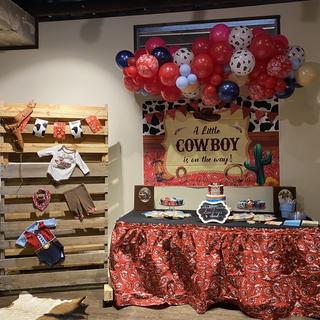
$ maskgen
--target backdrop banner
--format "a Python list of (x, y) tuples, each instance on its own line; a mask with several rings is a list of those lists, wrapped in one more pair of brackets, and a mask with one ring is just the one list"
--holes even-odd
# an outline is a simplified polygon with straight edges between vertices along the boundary
[(279, 185), (279, 152), (278, 129), (278, 110), (277, 101), (263, 101), (243, 108), (243, 103), (248, 101), (240, 99), (234, 104), (208, 109), (197, 103), (181, 100), (174, 104), (161, 101), (148, 101), (143, 104), (144, 158), (144, 185), (170, 185), (205, 186), (213, 182), (234, 186), (275, 185)]

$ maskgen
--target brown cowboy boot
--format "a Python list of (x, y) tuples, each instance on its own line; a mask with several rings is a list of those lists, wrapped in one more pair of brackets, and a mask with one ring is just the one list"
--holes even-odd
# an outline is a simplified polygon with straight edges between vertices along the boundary
[(167, 172), (166, 168), (165, 170), (164, 162), (161, 160), (155, 160), (153, 163), (155, 170), (156, 181), (159, 182), (166, 181), (170, 180), (174, 178), (174, 176)]
[(22, 132), (29, 120), (34, 108), (35, 108), (36, 104), (36, 103), (32, 101), (32, 102), (28, 103), (27, 107), (23, 110), (18, 113), (13, 119), (12, 123), (8, 124), (4, 123), (4, 126), (7, 131), (11, 133), (12, 139), (15, 146), (18, 151), (22, 152), (24, 147), (24, 143), (22, 135)]

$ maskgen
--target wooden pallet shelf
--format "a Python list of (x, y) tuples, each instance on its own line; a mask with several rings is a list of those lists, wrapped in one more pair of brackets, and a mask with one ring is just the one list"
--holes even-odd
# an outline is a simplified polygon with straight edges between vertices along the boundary
[[(108, 157), (108, 116), (106, 106), (82, 106), (37, 104), (29, 122), (23, 133), (25, 144), (23, 154), (16, 153), (11, 143), (11, 139), (4, 128), (0, 125), (0, 167), (1, 191), (0, 220), (0, 295), (9, 292), (29, 289), (46, 290), (87, 285), (100, 285), (107, 282), (107, 213), (108, 203), (107, 199), (108, 191), (107, 179), (108, 175), (107, 167)], [(77, 150), (90, 169), (90, 173), (85, 176), (77, 166), (69, 180), (56, 184), (47, 172), (50, 157), (39, 158), (35, 152), (46, 148), (54, 146), (52, 121), (66, 122), (66, 139), (64, 145)], [(63, 261), (51, 268), (40, 262), (30, 247), (23, 248), (16, 246), (15, 241), (25, 228), (35, 221), (50, 218), (56, 218), (57, 226), (53, 231), (64, 247), (66, 257)], [(95, 214), (88, 216), (82, 221), (76, 220), (66, 204), (63, 194), (79, 185), (84, 184), (91, 195), (97, 210)], [(85, 136), (79, 140), (73, 140), (67, 122), (84, 118), (91, 115), (96, 115), (104, 128), (98, 133), (94, 135), (83, 120), (82, 127)], [(33, 207), (32, 196), (39, 188), (48, 189), (52, 194), (51, 202), (43, 213)], [(8, 104), (0, 103), (0, 118), (9, 118), (14, 116), (26, 106), (22, 104)], [(43, 139), (32, 136), (32, 131), (36, 117), (50, 121)]]

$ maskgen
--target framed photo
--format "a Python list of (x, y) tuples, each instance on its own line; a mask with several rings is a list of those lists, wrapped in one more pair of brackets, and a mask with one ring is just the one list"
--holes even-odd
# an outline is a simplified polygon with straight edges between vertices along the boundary
[(136, 211), (140, 211), (140, 212), (153, 210), (155, 209), (154, 196), (154, 187), (152, 186), (138, 185), (135, 186), (134, 195), (134, 210)]
[(280, 206), (280, 203), (285, 202), (286, 202), (290, 199), (292, 200), (296, 199), (296, 187), (284, 186), (280, 186), (278, 187), (273, 187), (273, 203), (274, 211), (275, 215), (281, 217), (281, 214), (279, 206)]

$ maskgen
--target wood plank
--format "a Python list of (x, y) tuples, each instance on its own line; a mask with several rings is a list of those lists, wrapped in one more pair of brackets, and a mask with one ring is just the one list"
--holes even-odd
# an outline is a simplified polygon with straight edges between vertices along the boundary
[[(104, 250), (105, 244), (108, 240), (103, 234), (98, 236), (89, 236), (67, 237), (59, 237), (59, 241), (64, 245), (64, 251), (66, 254), (84, 252), (98, 250)], [(30, 247), (22, 248), (15, 245), (16, 240), (5, 240), (0, 242), (0, 247), (5, 248), (4, 252), (6, 257), (22, 255), (25, 256), (35, 256), (34, 250)]]
[[(99, 132), (95, 133), (92, 132), (88, 125), (81, 125), (84, 135), (94, 135), (103, 136), (108, 135), (107, 128), (108, 127), (104, 126), (103, 127)], [(32, 134), (34, 125), (29, 123), (29, 125), (28, 123), (23, 131), (23, 135), (28, 134)], [(48, 125), (45, 132), (46, 135), (52, 135), (53, 133), (53, 124), (48, 124)], [(68, 123), (66, 123), (65, 131), (66, 135), (71, 135), (70, 129)], [(6, 131), (2, 125), (0, 125), (0, 133), (6, 133)]]
[[(60, 263), (53, 267), (60, 268), (73, 267), (88, 266), (92, 266), (104, 264), (106, 258), (106, 254), (104, 250), (97, 251), (89, 252), (85, 253), (71, 254), (66, 255), (64, 260)], [(9, 271), (23, 270), (46, 269), (50, 268), (45, 264), (40, 262), (37, 256), (30, 257), (24, 257), (5, 259), (0, 260), (0, 268), (5, 269), (7, 273)]]
[[(57, 235), (61, 234), (65, 231), (69, 233), (70, 232), (76, 232), (77, 230), (92, 229), (104, 229), (106, 225), (106, 221), (105, 217), (94, 217), (90, 218), (87, 218), (82, 221), (76, 220), (57, 220), (57, 226), (53, 232)], [(11, 238), (18, 237), (22, 233), (24, 229), (30, 225), (30, 221), (22, 221), (16, 222), (4, 222), (0, 227), (0, 231), (4, 231), (6, 238)]]
[[(108, 152), (108, 147), (104, 144), (94, 144), (90, 143), (84, 144), (78, 144), (74, 143), (76, 144), (63, 144), (68, 148), (77, 150), (81, 155), (81, 153), (88, 154), (92, 153), (97, 154), (107, 154)], [(25, 143), (24, 146), (24, 154), (27, 153), (35, 153), (43, 149), (45, 149), (53, 146), (53, 144), (51, 143)], [(16, 152), (13, 147), (10, 143), (4, 143), (0, 145), (0, 152), (9, 153), (16, 153)]]
[[(31, 224), (32, 222), (37, 220), (53, 218), (67, 220), (65, 219), (73, 220), (74, 218), (74, 213), (70, 212), (60, 211), (52, 211), (41, 213), (43, 212), (38, 211), (36, 212), (26, 212), (8, 213), (4, 213), (5, 221), (10, 222), (8, 221), (29, 220)], [(104, 211), (101, 211), (93, 215), (96, 217), (104, 215)]]
[(12, 290), (16, 290), (36, 288), (58, 287), (73, 286), (87, 284), (91, 284), (106, 283), (106, 269), (91, 269), (89, 270), (77, 270), (73, 271), (53, 272), (46, 272), (35, 274), (22, 274), (14, 275), (0, 276), (0, 291)]
[[(5, 199), (20, 198), (28, 198), (32, 196), (37, 189), (42, 188), (48, 190), (53, 194), (61, 194), (78, 186), (78, 184), (65, 184), (61, 185), (56, 185), (58, 186), (50, 185), (33, 185), (11, 186), (4, 186), (1, 193), (5, 195)], [(85, 186), (90, 194), (103, 194), (108, 192), (108, 186), (104, 184), (86, 184)]]
[[(103, 244), (107, 242), (108, 238), (108, 237), (103, 235), (99, 235), (97, 236), (90, 236), (70, 237), (59, 237), (59, 241), (65, 246), (73, 246), (90, 245)], [(21, 248), (16, 246), (16, 240), (1, 240), (0, 243), (0, 249), (19, 249)]]
[[(14, 213), (33, 212), (37, 212), (38, 210), (34, 208), (33, 203), (10, 204), (9, 204), (5, 203), (5, 213)], [(70, 211), (66, 202), (51, 202), (48, 206), (44, 211), (44, 212), (55, 211)], [(106, 201), (105, 200), (101, 200), (99, 201), (94, 201), (95, 206), (97, 211), (97, 213), (104, 212), (108, 205)]]
[[(21, 178), (46, 178), (47, 176), (48, 163), (24, 163), (21, 165), (18, 163), (10, 163), (7, 167), (3, 168), (3, 172), (2, 175), (4, 179), (12, 178), (16, 178), (20, 177), (20, 170), (21, 172)], [(99, 162), (86, 163), (89, 168), (90, 172), (87, 176), (95, 176), (97, 177), (101, 176), (103, 177), (107, 175), (107, 164)], [(72, 174), (72, 177), (82, 177), (84, 176), (81, 170), (77, 166)]]
[[(78, 105), (48, 104), (37, 103), (32, 114), (32, 118), (36, 118), (51, 119), (49, 118), (58, 119), (62, 121), (65, 119), (83, 119), (88, 116), (93, 115), (97, 116), (98, 119), (107, 119), (107, 106), (82, 106)], [(23, 110), (27, 104), (25, 103), (0, 103), (0, 118), (10, 118), (16, 116), (18, 112)]]

